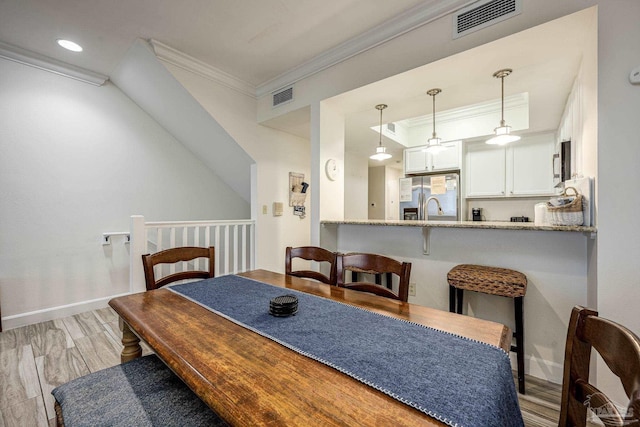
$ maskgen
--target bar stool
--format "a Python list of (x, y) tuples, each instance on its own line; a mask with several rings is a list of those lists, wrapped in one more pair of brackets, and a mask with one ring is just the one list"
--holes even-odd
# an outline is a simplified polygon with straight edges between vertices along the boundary
[(518, 271), (502, 268), (468, 264), (461, 264), (451, 269), (446, 276), (450, 287), (450, 304), (449, 311), (462, 314), (463, 292), (465, 290), (506, 297), (514, 299), (515, 315), (515, 329), (513, 333), (517, 345), (511, 345), (510, 350), (516, 352), (517, 358), (518, 384), (520, 393), (525, 395), (524, 362), (524, 339), (523, 316), (523, 298), (526, 292), (527, 282), (526, 276)]

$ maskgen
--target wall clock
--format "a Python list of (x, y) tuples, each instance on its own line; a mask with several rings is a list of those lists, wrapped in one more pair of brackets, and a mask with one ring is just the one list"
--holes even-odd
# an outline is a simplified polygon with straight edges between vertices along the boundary
[(334, 159), (328, 159), (325, 165), (325, 169), (326, 175), (328, 179), (334, 181), (338, 178), (339, 174), (339, 167), (337, 161)]

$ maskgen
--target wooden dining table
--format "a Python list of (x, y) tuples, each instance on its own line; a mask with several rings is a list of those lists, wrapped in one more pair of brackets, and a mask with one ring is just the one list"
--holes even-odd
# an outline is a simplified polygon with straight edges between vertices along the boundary
[[(211, 408), (230, 424), (236, 426), (384, 426), (443, 426), (441, 422), (331, 367), (303, 355), (233, 322), (170, 290), (164, 288), (115, 298), (108, 302), (123, 321), (122, 362), (141, 356), (140, 339), (144, 340), (165, 363)], [(502, 324), (390, 299), (264, 270), (253, 270), (238, 275), (273, 285), (296, 290), (359, 307), (388, 316), (406, 320), (496, 346), (508, 351), (511, 339), (510, 329)]]

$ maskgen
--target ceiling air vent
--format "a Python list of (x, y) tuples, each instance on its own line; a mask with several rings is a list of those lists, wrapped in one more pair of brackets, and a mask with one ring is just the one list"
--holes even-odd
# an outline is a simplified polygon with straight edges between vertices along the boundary
[(287, 103), (293, 100), (293, 87), (289, 87), (273, 94), (272, 103), (272, 108), (282, 104)]
[(490, 0), (488, 1), (483, 1), (480, 5), (476, 4), (460, 10), (454, 16), (453, 39), (458, 38), (467, 34), (487, 27), (520, 14), (522, 10), (522, 0)]
[(395, 123), (388, 123), (387, 126), (387, 130), (392, 133), (395, 133)]

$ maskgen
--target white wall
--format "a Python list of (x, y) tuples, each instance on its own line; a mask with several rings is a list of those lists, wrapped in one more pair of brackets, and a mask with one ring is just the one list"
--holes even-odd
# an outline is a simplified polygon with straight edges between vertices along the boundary
[[(129, 286), (129, 254), (123, 238), (114, 238), (111, 246), (101, 246), (101, 233), (111, 231), (128, 231), (130, 215), (143, 214), (149, 220), (181, 220), (249, 218), (249, 205), (226, 185), (210, 170), (112, 84), (97, 87), (6, 60), (0, 60), (0, 219), (3, 228), (0, 243), (0, 296), (4, 327), (8, 328), (58, 315), (46, 309), (107, 297), (127, 291)], [(30, 317), (30, 312), (38, 312), (37, 317)]]
[[(257, 166), (257, 193), (253, 202), (257, 208), (256, 254), (257, 260), (256, 267), (280, 272), (284, 272), (284, 255), (286, 246), (309, 245), (310, 215), (312, 194), (318, 191), (318, 183), (313, 180), (310, 174), (310, 141), (256, 123), (256, 100), (218, 83), (167, 63), (165, 65), (174, 76), (256, 162)], [(289, 172), (305, 173), (305, 179), (310, 185), (305, 206), (308, 214), (303, 219), (293, 215), (293, 208), (288, 206), (289, 188)], [(284, 206), (283, 216), (273, 217), (273, 202), (282, 202)], [(263, 214), (262, 207), (267, 205), (267, 214)]]
[(361, 219), (367, 217), (368, 193), (368, 158), (360, 153), (345, 151), (345, 177), (344, 190), (345, 196), (344, 205), (345, 209), (344, 214), (345, 219)]
[[(640, 16), (640, 2), (633, 0), (620, 0), (613, 2), (601, 1), (598, 10), (598, 155), (598, 187), (597, 298), (600, 315), (621, 322), (640, 336), (640, 317), (637, 312), (640, 305), (640, 271), (638, 267), (640, 256), (640, 244), (636, 230), (638, 214), (640, 210), (640, 193), (637, 188), (640, 177), (638, 162), (640, 158), (640, 121), (637, 116), (640, 109), (640, 85), (630, 85), (628, 77), (631, 70), (640, 64), (640, 26), (637, 21)], [(600, 363), (598, 371), (598, 381), (607, 389), (619, 384), (617, 379), (607, 373), (607, 369)]]
[(399, 220), (399, 180), (401, 176), (404, 176), (402, 170), (398, 168), (386, 166), (385, 169), (385, 183), (386, 187), (385, 196), (385, 218), (388, 220)]
[(401, 169), (387, 166), (376, 166), (368, 168), (368, 210), (367, 217), (361, 217), (355, 219), (361, 219), (365, 218), (379, 220), (399, 220), (399, 179), (402, 173)]
[(150, 45), (145, 41), (140, 39), (135, 41), (116, 67), (111, 71), (110, 80), (157, 122), (194, 154), (249, 204), (251, 203), (251, 169), (255, 162), (242, 148), (220, 125), (185, 89), (167, 70), (158, 59)]
[[(326, 102), (315, 102), (310, 106), (311, 168), (311, 175), (313, 180), (318, 183), (316, 192), (311, 194), (312, 206), (311, 214), (310, 245), (320, 246), (321, 236), (321, 230), (316, 226), (321, 218), (344, 219), (345, 189), (344, 165), (345, 151), (344, 116), (335, 111), (335, 107)], [(333, 179), (329, 179), (324, 170), (329, 159), (334, 160), (339, 172)], [(324, 245), (329, 250), (333, 245)]]
[(385, 192), (386, 188), (385, 181), (385, 166), (378, 166), (376, 167), (370, 167), (368, 171), (368, 219), (379, 220), (385, 220)]

